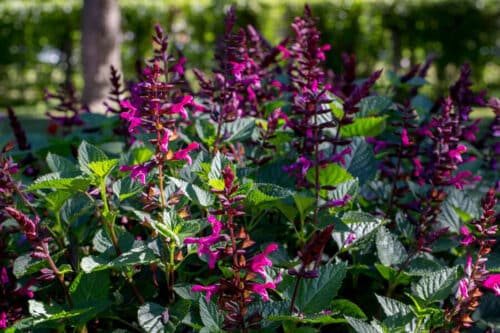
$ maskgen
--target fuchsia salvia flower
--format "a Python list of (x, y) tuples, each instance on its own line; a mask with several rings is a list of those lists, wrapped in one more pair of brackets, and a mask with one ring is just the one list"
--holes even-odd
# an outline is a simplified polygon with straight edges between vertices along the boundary
[(7, 328), (7, 316), (5, 312), (2, 312), (0, 315), (0, 329), (4, 329)]
[(197, 238), (189, 237), (184, 240), (184, 244), (198, 244), (198, 250), (197, 252), (199, 256), (208, 255), (209, 259), (209, 268), (211, 269), (215, 268), (215, 264), (219, 256), (219, 250), (211, 250), (210, 247), (224, 239), (224, 235), (219, 235), (222, 228), (222, 223), (212, 215), (208, 217), (208, 221), (212, 226), (212, 234), (208, 236), (204, 237)]
[(467, 298), (469, 297), (468, 288), (468, 282), (467, 278), (464, 278), (459, 281), (459, 287), (458, 289), (457, 298)]
[(184, 57), (180, 57), (178, 61), (175, 65), (173, 65), (171, 69), (172, 71), (177, 73), (182, 76), (185, 72), (184, 67), (185, 62), (186, 64), (186, 58)]
[(137, 114), (137, 108), (136, 108), (128, 101), (123, 101), (119, 104), (124, 108), (129, 109), (129, 112), (122, 112), (120, 115), (121, 118), (125, 119), (130, 122), (128, 129), (129, 133), (133, 133), (136, 127), (140, 126), (142, 122), (140, 118), (136, 116)]
[(483, 285), (485, 287), (493, 290), (494, 291), (496, 296), (500, 296), (500, 274), (490, 274), (484, 282)]
[(3, 283), (1, 284), (6, 284), (10, 281), (9, 280), (6, 268), (4, 267), (3, 266), (0, 276), (0, 281)]
[(273, 282), (267, 282), (263, 284), (256, 283), (251, 285), (251, 290), (261, 296), (263, 301), (267, 301), (269, 300), (269, 296), (267, 290), (268, 289), (275, 289), (276, 285), (273, 280)]
[(408, 146), (410, 143), (410, 141), (408, 137), (408, 133), (406, 128), (404, 128), (402, 129), (401, 138), (403, 146)]
[(452, 150), (449, 151), (449, 157), (456, 160), (458, 162), (463, 162), (462, 156), (461, 155), (466, 152), (467, 152), (467, 147), (463, 145), (458, 145), (458, 147), (456, 149)]
[(190, 105), (193, 101), (193, 97), (189, 95), (185, 95), (187, 96), (184, 96), (182, 101), (172, 106), (171, 111), (172, 113), (176, 113), (180, 114), (183, 119), (187, 119), (188, 117), (187, 111), (185, 110), (185, 106)]
[(190, 156), (187, 154), (191, 151), (199, 148), (199, 144), (196, 142), (192, 142), (186, 148), (179, 150), (178, 151), (174, 153), (174, 157), (172, 157), (176, 160), (186, 160), (189, 165), (193, 164), (192, 163), (192, 160)]
[(266, 247), (266, 249), (261, 253), (256, 255), (251, 259), (250, 268), (253, 272), (258, 273), (264, 279), (266, 279), (266, 275), (264, 269), (265, 266), (272, 266), (272, 262), (266, 257), (269, 253), (276, 251), (278, 249), (278, 245), (276, 244), (271, 244)]
[(139, 182), (143, 185), (147, 184), (146, 183), (146, 177), (149, 172), (150, 172), (150, 168), (148, 167), (144, 164), (140, 164), (132, 166), (127, 166), (125, 165), (120, 167), (119, 170), (123, 172), (129, 171), (133, 171), (131, 173), (131, 177), (133, 181), (135, 181), (139, 180)]
[(474, 235), (471, 234), (469, 230), (466, 226), (462, 226), (460, 229), (461, 234), (465, 237), (461, 240), (461, 244), (466, 246), (469, 245), (475, 241), (475, 239)]
[(353, 232), (351, 232), (346, 239), (343, 245), (343, 247), (347, 247), (351, 244), (356, 240), (356, 234)]
[(200, 285), (194, 285), (191, 289), (192, 292), (206, 292), (206, 298), (207, 302), (211, 300), (210, 299), (212, 295), (217, 293), (220, 287), (220, 285), (216, 284), (212, 285), (208, 285), (206, 286)]
[(282, 54), (282, 59), (286, 59), (290, 57), (291, 56), (291, 52), (282, 45), (278, 45), (277, 48)]
[(168, 152), (168, 145), (170, 134), (171, 133), (167, 130), (165, 130), (164, 135), (161, 140), (160, 143), (160, 150), (163, 152)]

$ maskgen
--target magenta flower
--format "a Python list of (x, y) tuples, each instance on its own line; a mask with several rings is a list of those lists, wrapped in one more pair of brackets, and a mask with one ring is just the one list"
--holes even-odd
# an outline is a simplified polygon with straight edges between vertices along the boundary
[(277, 48), (282, 54), (282, 58), (285, 59), (289, 58), (291, 56), (291, 52), (282, 45), (278, 45)]
[(182, 76), (185, 72), (184, 67), (185, 62), (186, 64), (186, 58), (184, 57), (180, 57), (178, 61), (175, 65), (173, 65), (171, 69), (172, 71), (177, 73)]
[(487, 279), (483, 282), (483, 286), (487, 288), (492, 289), (495, 293), (496, 296), (500, 296), (500, 274), (492, 274), (487, 277)]
[(5, 312), (2, 312), (0, 315), (0, 329), (4, 329), (7, 328), (7, 316)]
[(186, 160), (189, 165), (192, 164), (192, 160), (190, 156), (187, 154), (191, 151), (199, 148), (199, 144), (197, 142), (193, 142), (189, 144), (187, 148), (183, 149), (180, 150), (175, 153), (173, 157), (174, 160), (182, 160), (182, 159)]
[(4, 267), (3, 266), (0, 276), (0, 280), (4, 285), (8, 283), (9, 283), (9, 279), (6, 268)]
[(356, 240), (356, 234), (353, 232), (351, 232), (346, 239), (344, 243), (343, 247), (347, 247), (351, 244)]
[(402, 130), (401, 137), (403, 146), (408, 146), (410, 143), (410, 141), (408, 137), (408, 133), (406, 128), (403, 128)]
[(325, 204), (325, 207), (340, 207), (345, 206), (347, 202), (351, 199), (351, 195), (347, 194), (343, 197), (344, 198), (331, 200)]
[(198, 244), (198, 250), (197, 252), (199, 256), (208, 255), (209, 259), (209, 268), (211, 269), (215, 268), (215, 264), (219, 256), (219, 251), (214, 251), (210, 249), (210, 246), (214, 245), (222, 240), (227, 236), (219, 234), (222, 228), (222, 223), (213, 216), (211, 214), (208, 218), (208, 222), (212, 225), (212, 234), (208, 236), (204, 237), (197, 238), (189, 237), (184, 240), (184, 244)]
[(170, 134), (171, 133), (167, 130), (166, 129), (164, 135), (162, 138), (160, 142), (160, 150), (163, 152), (167, 152), (168, 150), (168, 145)]
[(463, 145), (458, 145), (458, 147), (456, 149), (452, 150), (450, 150), (448, 154), (450, 158), (451, 158), (461, 163), (463, 160), (461, 154), (465, 153), (467, 151), (467, 147)]
[(467, 298), (469, 297), (468, 288), (468, 279), (464, 278), (459, 281), (459, 286), (457, 294), (457, 298)]
[(205, 286), (201, 285), (194, 285), (191, 289), (192, 292), (206, 292), (206, 298), (207, 302), (209, 301), (212, 295), (217, 293), (220, 287), (220, 285), (216, 284), (212, 285)]
[(129, 109), (129, 112), (122, 112), (120, 115), (121, 118), (125, 119), (130, 122), (128, 129), (129, 133), (133, 133), (136, 127), (140, 126), (142, 122), (140, 118), (138, 117), (137, 116), (137, 108), (132, 105), (129, 101), (123, 101), (119, 104), (124, 108)]
[(131, 166), (127, 166), (125, 165), (120, 167), (119, 169), (121, 172), (132, 171), (131, 173), (131, 177), (134, 182), (138, 180), (139, 180), (142, 185), (146, 185), (146, 177), (149, 172), (150, 172), (150, 168), (148, 167), (144, 164), (139, 164), (137, 165)]
[(469, 230), (466, 226), (462, 226), (460, 229), (460, 232), (464, 237), (461, 241), (460, 243), (465, 246), (469, 245), (475, 241), (475, 239), (474, 235), (471, 234)]
[(275, 289), (276, 287), (275, 283), (273, 282), (266, 282), (268, 283), (260, 284), (256, 283), (251, 285), (251, 290), (261, 296), (263, 301), (267, 301), (269, 300), (269, 296), (267, 290), (268, 289)]
[(254, 272), (259, 274), (264, 279), (266, 279), (266, 275), (264, 269), (265, 266), (272, 266), (272, 263), (266, 256), (272, 252), (276, 251), (279, 245), (275, 244), (271, 244), (266, 247), (266, 249), (261, 253), (256, 255), (251, 259), (250, 266), (250, 270)]
[(180, 114), (183, 119), (187, 119), (188, 117), (187, 110), (186, 112), (185, 106), (189, 105), (192, 106), (198, 111), (204, 110), (204, 107), (200, 105), (195, 103), (193, 97), (189, 95), (187, 95), (183, 97), (182, 101), (178, 103), (173, 105), (171, 109), (171, 112), (175, 114), (176, 113)]

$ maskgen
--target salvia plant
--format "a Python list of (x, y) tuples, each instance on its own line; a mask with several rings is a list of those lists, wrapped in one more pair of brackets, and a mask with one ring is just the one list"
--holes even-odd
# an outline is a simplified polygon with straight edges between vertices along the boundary
[[(433, 100), (420, 92), (433, 57), (400, 75), (379, 69), (364, 79), (357, 76), (355, 55), (342, 53), (343, 71), (337, 74), (325, 67), (326, 53), (338, 51), (323, 43), (313, 14), (307, 6), (303, 16), (294, 18), (288, 37), (273, 46), (252, 26), (239, 27), (234, 8), (228, 10), (224, 33), (216, 40), (214, 69), (210, 74), (194, 68), (196, 90), (186, 79), (187, 59), (170, 45), (168, 36), (158, 24), (153, 32), (153, 55), (127, 83), (114, 67), (110, 72), (111, 89), (104, 114), (95, 113), (82, 103), (70, 83), (56, 93), (47, 92), (50, 122), (45, 139), (26, 132), (12, 108), (7, 113), (13, 133), (0, 142), (0, 326), (5, 332), (194, 332), (493, 332), (500, 327), (500, 251), (497, 244), (500, 140), (500, 99), (473, 89), (470, 66), (466, 64), (448, 93)], [(470, 113), (478, 106), (492, 111), (493, 119), (474, 119)]]

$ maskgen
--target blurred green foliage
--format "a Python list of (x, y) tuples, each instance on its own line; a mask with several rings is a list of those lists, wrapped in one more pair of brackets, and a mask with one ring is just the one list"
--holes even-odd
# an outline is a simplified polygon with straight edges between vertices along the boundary
[[(423, 62), (430, 53), (437, 57), (429, 80), (442, 83), (441, 90), (458, 76), (458, 67), (465, 61), (470, 61), (479, 87), (500, 88), (500, 8), (495, 0), (406, 0), (366, 1), (346, 0), (314, 1), (309, 1), (315, 16), (319, 17), (319, 26), (324, 42), (333, 45), (328, 55), (328, 66), (334, 71), (341, 70), (341, 52), (355, 53), (359, 61), (358, 69), (363, 75), (378, 67), (405, 72), (413, 63)], [(3, 47), (0, 56), (0, 107), (10, 104), (29, 104), (42, 99), (44, 88), (54, 89), (57, 85), (71, 79), (80, 88), (82, 84), (80, 69), (80, 16), (82, 1), (71, 0), (19, 1), (0, 1), (0, 43)], [(206, 70), (211, 69), (213, 52), (216, 36), (223, 31), (224, 14), (231, 1), (221, 0), (206, 1), (184, 0), (144, 1), (120, 0), (123, 32), (122, 57), (125, 77), (134, 77), (136, 65), (148, 57), (151, 46), (150, 36), (155, 23), (159, 22), (172, 33), (172, 47), (178, 48), (188, 59), (187, 68), (197, 67)], [(277, 43), (288, 33), (291, 20), (303, 11), (304, 1), (266, 0), (241, 0), (236, 2), (239, 26), (253, 24), (271, 43)]]

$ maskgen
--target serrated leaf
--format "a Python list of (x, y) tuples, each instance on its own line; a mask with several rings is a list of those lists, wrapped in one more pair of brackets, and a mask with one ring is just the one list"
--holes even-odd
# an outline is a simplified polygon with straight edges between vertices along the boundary
[(363, 137), (374, 137), (380, 134), (385, 130), (386, 122), (386, 116), (379, 116), (377, 117), (356, 118), (353, 123), (346, 125), (342, 126), (340, 129), (341, 136), (344, 138), (350, 138), (358, 136)]
[(361, 319), (367, 319), (366, 315), (359, 306), (352, 302), (346, 299), (336, 299), (331, 302), (331, 308), (332, 310), (335, 314), (339, 313), (339, 314), (344, 316), (348, 316)]
[(229, 162), (227, 158), (222, 154), (218, 151), (215, 156), (213, 158), (211, 162), (210, 169), (208, 176), (208, 179), (222, 179), (222, 170), (227, 163)]
[(112, 184), (113, 193), (118, 197), (121, 202), (133, 196), (139, 192), (143, 188), (139, 182), (135, 182), (129, 177), (120, 179)]
[(89, 167), (89, 163), (94, 162), (103, 161), (108, 159), (107, 155), (100, 149), (93, 145), (85, 141), (83, 141), (80, 145), (78, 149), (78, 162), (82, 171), (87, 174), (92, 174), (93, 170)]
[(300, 283), (297, 293), (296, 301), (296, 305), (302, 313), (309, 314), (317, 313), (327, 308), (335, 297), (342, 284), (342, 282), (346, 274), (346, 263), (339, 263), (337, 264), (328, 264), (319, 268), (319, 274), (318, 278), (312, 279), (303, 279)]
[(92, 173), (100, 177), (104, 177), (106, 176), (115, 168), (119, 161), (118, 159), (110, 159), (106, 160), (93, 162), (88, 163), (88, 168), (94, 172)]
[(223, 141), (232, 143), (244, 140), (250, 137), (252, 133), (256, 126), (255, 123), (255, 119), (247, 117), (245, 118), (239, 118), (232, 122), (228, 123), (224, 123), (222, 127), (222, 133), (229, 133), (229, 137)]
[(167, 317), (168, 322), (168, 309), (158, 304), (154, 303), (146, 303), (139, 307), (137, 315), (139, 324), (146, 332), (155, 333), (164, 332), (165, 325), (164, 318)]
[(76, 176), (80, 173), (79, 169), (75, 165), (75, 163), (65, 158), (55, 154), (48, 153), (46, 159), (47, 165), (51, 171), (59, 173), (62, 178), (71, 178)]
[(378, 325), (374, 326), (359, 319), (347, 316), (345, 316), (345, 318), (348, 322), (354, 329), (357, 333), (384, 333), (384, 332), (383, 328)]
[(29, 191), (32, 191), (40, 189), (44, 189), (65, 190), (71, 192), (86, 191), (89, 185), (90, 185), (90, 181), (86, 179), (82, 178), (63, 178), (46, 180), (39, 178), (29, 187)]
[(411, 313), (411, 307), (397, 300), (382, 296), (376, 295), (375, 295), (384, 312), (385, 316), (391, 316), (400, 313), (404, 315)]
[(442, 203), (440, 212), (437, 219), (442, 227), (447, 227), (451, 232), (458, 233), (460, 232), (460, 228), (462, 224), (459, 216), (451, 204), (447, 201)]
[(247, 196), (247, 200), (254, 205), (258, 205), (262, 203), (266, 203), (271, 202), (285, 198), (291, 196), (295, 192), (274, 184), (255, 183), (253, 187)]
[(203, 189), (196, 185), (192, 184), (180, 179), (170, 177), (169, 179), (177, 186), (178, 186), (185, 195), (191, 200), (203, 207), (207, 207), (211, 205), (215, 199), (213, 194)]
[(90, 306), (97, 301), (106, 301), (108, 298), (109, 289), (110, 285), (109, 272), (105, 271), (100, 271), (98, 272), (94, 272), (87, 274), (83, 272), (80, 272), (72, 283), (69, 289), (69, 292), (71, 296), (75, 307), (82, 308)]
[(452, 268), (446, 268), (423, 277), (416, 283), (412, 284), (411, 291), (412, 289), (412, 294), (423, 300), (428, 304), (436, 301), (440, 301), (447, 297), (450, 294), (452, 286), (457, 282), (457, 271), (456, 266)]
[(72, 224), (77, 218), (83, 215), (93, 208), (87, 196), (82, 193), (77, 194), (77, 195), (70, 198), (66, 201), (62, 207), (60, 212), (61, 218), (64, 221), (68, 224)]
[[(320, 167), (318, 171), (319, 171), (319, 178), (318, 176), (319, 183), (323, 186), (334, 186), (350, 180), (354, 178), (347, 170), (340, 166), (336, 164), (329, 164), (324, 168)], [(315, 183), (316, 175), (315, 168), (310, 168), (306, 175), (306, 179), (313, 184)], [(320, 195), (323, 197), (327, 197), (328, 191), (324, 190), (320, 190)]]
[(120, 256), (110, 261), (107, 255), (103, 254), (99, 256), (88, 256), (83, 258), (81, 262), (81, 269), (87, 273), (111, 268), (120, 269), (126, 268), (137, 265), (147, 265), (158, 261), (158, 259), (151, 248), (141, 245), (121, 254)]
[(17, 257), (14, 262), (13, 267), (13, 272), (14, 276), (18, 279), (28, 274), (31, 274), (48, 265), (46, 262), (39, 259), (32, 258), (30, 254), (25, 254)]
[(46, 207), (46, 208), (55, 213), (58, 214), (60, 210), (65, 203), (72, 194), (71, 192), (67, 191), (59, 190), (61, 191), (55, 191), (47, 194), (42, 198), (47, 202)]
[(353, 139), (349, 146), (352, 152), (344, 157), (345, 162), (344, 166), (349, 173), (354, 177), (358, 177), (360, 186), (373, 179), (374, 179), (377, 171), (377, 165), (374, 153), (371, 145), (361, 138), (353, 138)]
[(397, 237), (384, 227), (378, 229), (376, 240), (376, 244), (378, 257), (381, 262), (384, 266), (391, 266), (396, 265), (403, 262), (406, 258), (407, 254), (406, 250), (402, 244), (397, 238)]
[(200, 317), (204, 326), (212, 333), (217, 332), (221, 332), (221, 329), (223, 321), (223, 315), (219, 312), (218, 307), (215, 303), (211, 302), (207, 302), (205, 298), (200, 298), (199, 306), (200, 310)]
[(375, 114), (379, 114), (391, 107), (393, 101), (389, 97), (385, 96), (369, 96), (362, 99), (356, 106), (360, 109), (359, 114), (364, 117), (369, 116)]
[(342, 223), (337, 224), (332, 234), (333, 238), (339, 247), (342, 248), (350, 234), (355, 234), (355, 238), (349, 247), (352, 247), (362, 243), (367, 238), (375, 232), (377, 228), (383, 225), (383, 220), (368, 213), (357, 211), (348, 211), (341, 217)]

